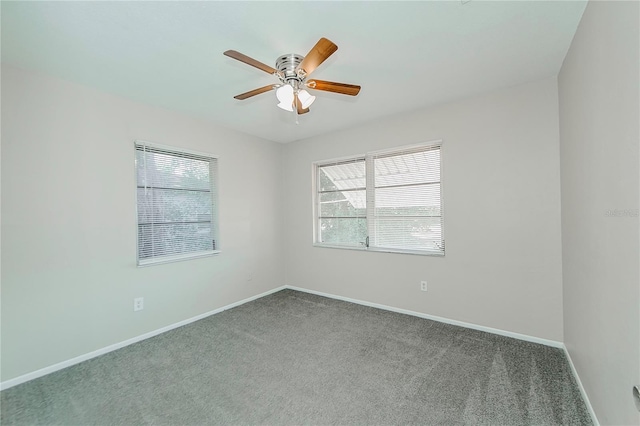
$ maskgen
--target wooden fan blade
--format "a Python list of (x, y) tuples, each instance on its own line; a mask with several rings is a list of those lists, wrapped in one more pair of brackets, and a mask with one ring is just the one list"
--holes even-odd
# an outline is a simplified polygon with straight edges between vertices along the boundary
[(361, 86), (342, 83), (333, 82), (321, 80), (311, 80), (306, 83), (307, 87), (312, 89), (333, 92), (353, 96), (355, 96), (360, 92)]
[(325, 38), (321, 38), (305, 57), (296, 70), (303, 70), (307, 76), (313, 72), (316, 68), (338, 49), (337, 45)]
[(296, 106), (298, 115), (303, 114), (304, 114), (310, 111), (309, 108), (305, 108), (305, 109), (302, 108), (302, 104), (298, 97), (296, 95), (295, 100)]
[(267, 92), (274, 89), (276, 87), (273, 85), (268, 85), (251, 91), (234, 96), (235, 99), (242, 100), (246, 99), (259, 94)]
[(257, 68), (270, 74), (276, 74), (277, 70), (276, 69), (256, 60), (236, 51), (232, 50), (228, 50), (223, 53), (224, 55), (232, 58)]

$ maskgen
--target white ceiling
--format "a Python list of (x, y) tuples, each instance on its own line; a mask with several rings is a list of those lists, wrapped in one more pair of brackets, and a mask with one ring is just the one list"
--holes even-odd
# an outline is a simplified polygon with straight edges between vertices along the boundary
[[(1, 2), (2, 62), (39, 71), (145, 103), (168, 108), (273, 141), (290, 142), (492, 90), (557, 75), (587, 2), (583, 1), (448, 1), (402, 2), (357, 1), (353, 2), (177, 2), (114, 1), (110, 2)], [(275, 77), (222, 55), (231, 48), (274, 67), (277, 56), (288, 53), (306, 54), (321, 36), (335, 42), (340, 49), (313, 73), (314, 78), (361, 85), (362, 89), (357, 98), (312, 90), (317, 99), (308, 114), (301, 116), (296, 126), (294, 114), (278, 109), (273, 91), (239, 102), (232, 96), (278, 81)]]

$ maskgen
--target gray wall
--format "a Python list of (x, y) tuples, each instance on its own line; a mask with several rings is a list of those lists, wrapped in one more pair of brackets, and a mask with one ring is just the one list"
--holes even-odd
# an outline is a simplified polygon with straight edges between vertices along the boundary
[[(165, 110), (152, 108), (73, 84), (4, 66), (2, 72), (2, 381), (60, 362), (189, 318), (283, 285), (280, 193), (282, 145), (210, 125)], [(134, 138), (216, 154), (220, 159), (220, 226), (222, 254), (213, 257), (142, 268), (136, 268)], [(133, 313), (133, 297), (144, 296), (145, 310)]]
[[(640, 382), (640, 249), (638, 217), (632, 214), (639, 206), (639, 43), (637, 2), (590, 2), (559, 76), (540, 81), (283, 146), (48, 77), (2, 66), (2, 305), (2, 382), (286, 284), (538, 337), (565, 342), (600, 421), (604, 424), (639, 424), (640, 418), (631, 400), (631, 386)], [(312, 248), (312, 162), (443, 138), (445, 225), (447, 252), (445, 258)], [(144, 268), (135, 267), (133, 140), (137, 138), (220, 155), (221, 256)], [(132, 297), (145, 296), (145, 311), (133, 313)], [(429, 292), (419, 292), (418, 282), (429, 280)]]
[[(284, 154), (286, 206), (286, 284), (295, 286), (542, 338), (562, 341), (561, 241), (560, 236), (560, 187), (557, 87), (555, 77), (426, 110), (377, 121), (368, 125), (286, 145)], [(443, 185), (446, 257), (435, 257), (312, 247), (312, 162), (364, 153), (368, 151), (429, 141), (443, 139)], [(426, 293), (419, 291), (419, 280), (427, 280), (430, 288)]]
[[(640, 416), (634, 406), (631, 395), (632, 385), (640, 383), (640, 361), (639, 220), (636, 214), (639, 204), (639, 42), (638, 24), (640, 15), (639, 2), (589, 2), (559, 75), (563, 261), (565, 343), (601, 424), (640, 424)], [(617, 215), (607, 215), (608, 211), (618, 209)]]

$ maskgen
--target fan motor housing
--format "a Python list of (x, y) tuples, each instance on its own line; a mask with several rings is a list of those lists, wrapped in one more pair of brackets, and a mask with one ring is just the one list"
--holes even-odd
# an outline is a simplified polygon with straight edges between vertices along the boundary
[(299, 77), (296, 71), (296, 69), (303, 60), (304, 56), (297, 54), (292, 53), (278, 57), (276, 61), (276, 68), (283, 76), (282, 81), (287, 82), (291, 80), (302, 81), (302, 78)]

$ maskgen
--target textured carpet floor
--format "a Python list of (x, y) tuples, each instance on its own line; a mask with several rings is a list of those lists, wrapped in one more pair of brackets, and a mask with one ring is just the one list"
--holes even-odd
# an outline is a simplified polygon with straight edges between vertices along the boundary
[(592, 424), (562, 350), (290, 290), (284, 290), (205, 319), (1, 392), (1, 421), (3, 425), (57, 424), (62, 425), (90, 425), (323, 424), (393, 425), (397, 424), (456, 425)]

